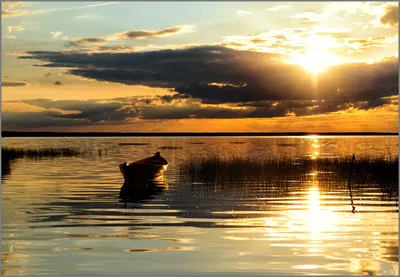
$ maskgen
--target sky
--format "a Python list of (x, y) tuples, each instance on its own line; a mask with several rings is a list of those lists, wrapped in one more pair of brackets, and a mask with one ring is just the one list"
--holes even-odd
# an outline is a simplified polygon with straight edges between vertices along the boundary
[(398, 132), (398, 2), (146, 2), (2, 2), (2, 130), (27, 131), (172, 132)]

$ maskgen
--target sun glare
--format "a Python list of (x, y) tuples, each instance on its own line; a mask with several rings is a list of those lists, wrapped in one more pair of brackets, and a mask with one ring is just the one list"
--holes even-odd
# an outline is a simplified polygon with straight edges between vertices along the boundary
[(337, 65), (339, 62), (338, 58), (334, 54), (324, 51), (317, 49), (310, 49), (307, 53), (303, 54), (297, 53), (292, 55), (286, 62), (292, 64), (296, 64), (301, 66), (311, 73), (315, 75), (320, 73), (330, 66)]

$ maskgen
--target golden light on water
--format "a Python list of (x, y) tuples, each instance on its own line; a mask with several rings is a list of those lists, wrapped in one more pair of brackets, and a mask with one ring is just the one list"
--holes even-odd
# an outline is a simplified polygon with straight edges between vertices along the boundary
[(316, 151), (312, 153), (311, 158), (312, 159), (317, 159), (319, 155), (319, 152)]
[(314, 160), (318, 158), (320, 154), (320, 151), (317, 149), (321, 147), (319, 142), (318, 140), (319, 136), (307, 136), (306, 138), (310, 140), (311, 140), (312, 144), (308, 145), (310, 146), (309, 151), (309, 157)]
[[(312, 186), (308, 191), (308, 209), (305, 216), (307, 228), (308, 228), (310, 236), (310, 241), (320, 240), (323, 233), (331, 232), (333, 228), (334, 230), (334, 225), (337, 219), (337, 215), (333, 212), (327, 208), (323, 208), (321, 205), (320, 194), (318, 187)], [(315, 252), (314, 250), (310, 252)]]

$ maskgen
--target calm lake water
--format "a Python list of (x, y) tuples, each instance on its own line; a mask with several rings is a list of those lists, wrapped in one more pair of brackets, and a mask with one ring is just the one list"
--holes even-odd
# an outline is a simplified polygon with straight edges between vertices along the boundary
[[(3, 176), (2, 191), (2, 275), (9, 275), (245, 275), (398, 275), (398, 196), (381, 189), (381, 184), (371, 184), (367, 187), (353, 190), (353, 203), (357, 210), (353, 213), (348, 189), (325, 185), (319, 178), (325, 172), (304, 172), (305, 179), (288, 174), (287, 179), (290, 189), (284, 190), (254, 182), (224, 186), (212, 186), (184, 181), (179, 176), (178, 165), (193, 156), (207, 155), (255, 157), (310, 156), (316, 158), (348, 155), (365, 156), (398, 155), (398, 137), (310, 137), (260, 138), (256, 137), (192, 138), (7, 138), (2, 140), (3, 146), (28, 148), (49, 147), (77, 147), (95, 152), (101, 149), (102, 156), (33, 160), (19, 159), (14, 162), (10, 174)], [(166, 184), (152, 195), (145, 195), (140, 203), (120, 203), (119, 195), (123, 180), (117, 165), (125, 161), (129, 162), (149, 156), (157, 150), (171, 163), (164, 177)], [(117, 145), (120, 143), (147, 143), (147, 145)], [(175, 149), (163, 149), (166, 145)]]

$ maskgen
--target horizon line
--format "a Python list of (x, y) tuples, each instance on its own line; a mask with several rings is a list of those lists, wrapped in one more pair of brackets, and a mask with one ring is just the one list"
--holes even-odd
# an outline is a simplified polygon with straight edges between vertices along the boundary
[(391, 132), (50, 132), (36, 131), (1, 131), (1, 137), (82, 137), (86, 136), (91, 137), (124, 137), (131, 136), (142, 137), (147, 136), (151, 137), (174, 136), (178, 137), (185, 136), (200, 136), (204, 137), (219, 136), (390, 136), (399, 135), (399, 133)]

